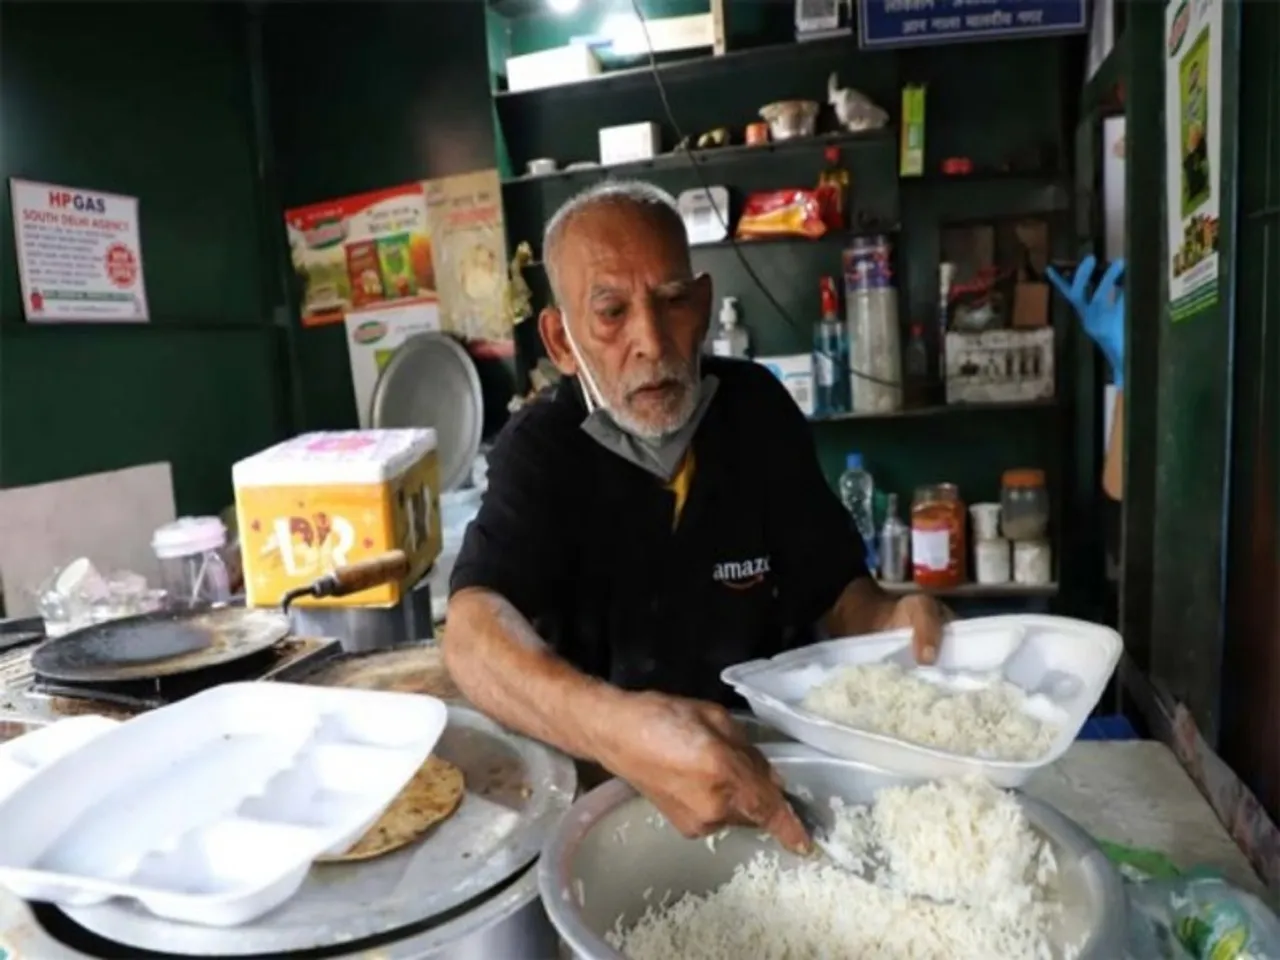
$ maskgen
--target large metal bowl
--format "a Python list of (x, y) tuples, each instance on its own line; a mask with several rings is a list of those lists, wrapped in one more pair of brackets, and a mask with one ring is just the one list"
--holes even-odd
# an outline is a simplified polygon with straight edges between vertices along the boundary
[[(620, 918), (624, 928), (638, 920), (648, 906), (670, 891), (672, 900), (686, 892), (705, 893), (728, 881), (736, 867), (764, 848), (777, 849), (755, 829), (734, 829), (713, 845), (685, 839), (660, 819), (654, 807), (625, 783), (613, 779), (576, 801), (548, 842), (538, 865), (539, 886), (546, 910), (560, 934), (580, 960), (625, 960), (604, 938)], [(1065, 944), (1082, 944), (1079, 960), (1113, 960), (1124, 955), (1126, 927), (1125, 897), (1120, 877), (1093, 841), (1074, 823), (1039, 801), (1018, 795), (1031, 825), (1052, 842), (1060, 871), (1058, 892), (1066, 910), (1056, 939)], [(830, 797), (841, 796), (851, 802), (869, 802), (880, 789), (919, 781), (828, 756), (802, 745), (770, 744), (761, 748), (792, 789), (807, 788), (824, 810)], [(787, 854), (781, 854), (784, 864), (800, 862)]]

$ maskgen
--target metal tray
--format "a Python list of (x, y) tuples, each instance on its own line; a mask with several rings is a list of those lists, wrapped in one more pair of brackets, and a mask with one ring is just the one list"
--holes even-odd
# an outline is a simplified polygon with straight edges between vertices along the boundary
[[(109, 621), (91, 626), (48, 641), (32, 654), (32, 667), (39, 676), (55, 680), (83, 683), (149, 679), (194, 671), (240, 659), (266, 649), (289, 634), (289, 619), (279, 611), (247, 608), (237, 604), (219, 604), (194, 611), (163, 611)], [(101, 657), (102, 649), (117, 645), (123, 646), (140, 633), (174, 628), (207, 633), (210, 645), (193, 652), (156, 661), (119, 664), (106, 662)]]
[(470, 473), (482, 439), (484, 406), (480, 379), (475, 363), (462, 345), (451, 336), (439, 333), (421, 333), (407, 338), (394, 353), (376, 381), (370, 405), (370, 420), (375, 428), (430, 427), (436, 429), (440, 485), (441, 491), (453, 490), (463, 485)]
[(314, 865), (299, 892), (281, 907), (247, 925), (225, 928), (201, 927), (157, 919), (132, 901), (112, 901), (99, 906), (64, 910), (69, 917), (95, 934), (128, 946), (195, 956), (233, 957), (330, 947), (369, 938), (435, 919), (446, 923), (535, 860), (543, 842), (572, 802), (577, 780), (570, 759), (536, 742), (512, 734), (473, 709), (450, 703), (448, 725), (435, 753), (462, 768), (468, 792), (457, 812), (414, 845), (364, 863)]

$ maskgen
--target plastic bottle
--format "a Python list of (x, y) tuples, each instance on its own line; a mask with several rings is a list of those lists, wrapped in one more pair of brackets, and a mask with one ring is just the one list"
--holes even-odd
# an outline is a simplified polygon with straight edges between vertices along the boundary
[(847, 325), (839, 318), (839, 303), (833, 278), (824, 276), (821, 280), (821, 316), (814, 329), (815, 378), (817, 389), (817, 411), (820, 416), (838, 415), (849, 411), (852, 397), (849, 380), (848, 335)]
[(910, 528), (898, 517), (898, 498), (896, 494), (889, 494), (885, 520), (880, 532), (879, 548), (880, 552), (879, 561), (880, 577), (882, 581), (890, 583), (901, 583), (907, 581), (908, 557), (910, 549)]
[(737, 300), (733, 297), (725, 297), (722, 301), (718, 324), (711, 352), (717, 356), (747, 358), (749, 351), (749, 336), (747, 331), (738, 324), (737, 309)]
[(841, 502), (850, 515), (856, 528), (864, 543), (869, 568), (878, 567), (877, 533), (874, 518), (874, 481), (872, 475), (864, 468), (862, 455), (858, 453), (848, 453), (846, 461), (846, 470), (841, 474), (838, 485)]
[(893, 413), (903, 408), (901, 351), (897, 295), (893, 280), (891, 244), (886, 236), (856, 237), (843, 255), (852, 398), (851, 409), (856, 413)]

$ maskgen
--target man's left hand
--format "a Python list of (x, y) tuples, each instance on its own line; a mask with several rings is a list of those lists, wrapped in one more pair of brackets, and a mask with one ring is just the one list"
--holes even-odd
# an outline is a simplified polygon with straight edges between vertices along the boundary
[(900, 598), (894, 603), (888, 618), (884, 621), (882, 629), (887, 630), (909, 628), (913, 631), (912, 641), (914, 656), (919, 663), (928, 665), (936, 661), (944, 627), (955, 615), (944, 605), (930, 595), (920, 594)]

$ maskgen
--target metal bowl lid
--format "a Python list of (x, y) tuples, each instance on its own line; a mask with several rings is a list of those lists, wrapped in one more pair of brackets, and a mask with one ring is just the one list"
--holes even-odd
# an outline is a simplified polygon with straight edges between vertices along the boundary
[(353, 950), (362, 942), (406, 928), (448, 923), (498, 894), (536, 859), (544, 842), (572, 803), (578, 780), (571, 759), (541, 744), (511, 733), (473, 709), (450, 702), (446, 729), (434, 753), (463, 770), (467, 794), (456, 812), (409, 846), (368, 861), (314, 865), (297, 893), (284, 904), (252, 922), (236, 927), (204, 927), (158, 918), (133, 901), (116, 899), (97, 906), (64, 908), (70, 918), (93, 933), (126, 946), (179, 955), (221, 957), (272, 955), (346, 945)]
[(379, 376), (372, 395), (370, 419), (375, 428), (430, 427), (436, 429), (441, 491), (456, 489), (465, 481), (480, 447), (483, 425), (483, 402), (479, 375), (472, 358), (454, 338), (440, 333), (423, 333), (407, 338), (395, 352)]

